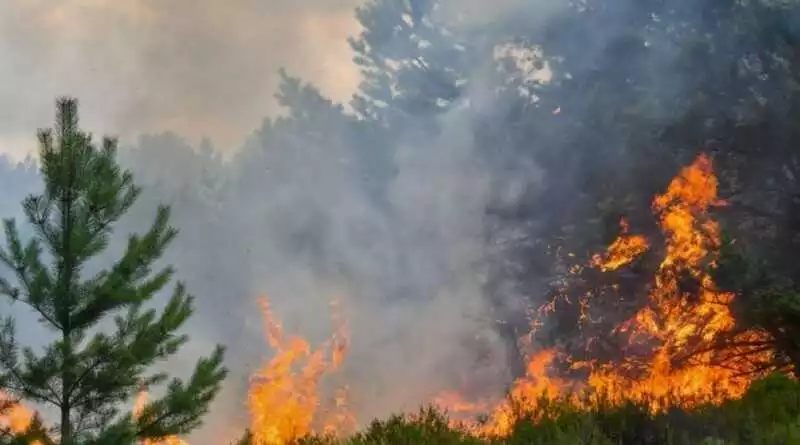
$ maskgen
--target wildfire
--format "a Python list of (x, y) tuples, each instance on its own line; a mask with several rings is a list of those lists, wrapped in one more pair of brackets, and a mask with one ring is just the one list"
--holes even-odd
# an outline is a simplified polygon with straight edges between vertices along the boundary
[[(262, 303), (267, 343), (276, 351), (274, 357), (253, 376), (247, 400), (251, 416), (250, 432), (256, 445), (283, 445), (315, 431), (337, 436), (355, 429), (355, 419), (348, 409), (348, 388), (343, 386), (335, 390), (325, 409), (321, 409), (322, 378), (340, 368), (348, 350), (348, 340), (347, 327), (339, 312), (337, 299), (332, 302), (336, 330), (330, 340), (317, 349), (312, 351), (307, 340), (298, 336), (285, 337), (280, 323), (273, 315), (267, 300), (263, 298)], [(0, 418), (0, 430), (24, 434), (33, 419), (33, 413), (20, 404), (15, 402)], [(189, 445), (186, 441), (176, 436), (169, 436), (159, 439), (143, 439), (140, 445)], [(141, 388), (135, 401), (133, 415), (140, 416), (147, 402), (148, 394), (146, 388)], [(326, 350), (330, 350), (330, 360), (326, 356)], [(31, 445), (42, 445), (37, 441)]]
[[(724, 400), (741, 396), (751, 383), (753, 376), (743, 363), (721, 365), (723, 352), (709, 346), (721, 336), (732, 331), (736, 322), (728, 307), (735, 295), (718, 291), (708, 271), (708, 267), (713, 267), (720, 241), (718, 224), (709, 217), (708, 209), (726, 204), (717, 199), (717, 181), (708, 157), (701, 155), (693, 164), (685, 168), (670, 184), (666, 193), (655, 198), (652, 208), (666, 237), (666, 254), (656, 273), (648, 305), (620, 328), (630, 332), (630, 343), (640, 343), (655, 340), (658, 346), (647, 358), (630, 359), (621, 364), (607, 365), (595, 368), (589, 378), (589, 386), (610, 396), (650, 402), (653, 409), (659, 409), (669, 399), (684, 406), (692, 406), (702, 402), (718, 403)], [(682, 289), (681, 283), (685, 276), (700, 284), (694, 291)], [(748, 331), (739, 336), (756, 337), (764, 334)], [(625, 377), (637, 373), (643, 376), (636, 379)]]
[[(33, 420), (35, 413), (16, 401), (9, 406), (5, 412), (0, 417), (0, 431), (9, 432), (15, 434), (21, 434), (26, 432)], [(142, 445), (188, 445), (186, 442), (174, 436), (170, 436), (160, 440), (147, 440), (141, 441)], [(147, 391), (143, 389), (138, 393), (133, 412), (135, 416), (139, 414), (144, 407), (148, 396)], [(5, 403), (10, 401), (6, 396), (0, 396), (0, 399)], [(31, 445), (41, 445), (41, 441), (33, 441)]]
[[(329, 409), (319, 412), (322, 377), (338, 369), (347, 351), (348, 345), (346, 327), (338, 315), (337, 305), (334, 301), (334, 320), (338, 327), (331, 339), (318, 349), (312, 350), (307, 340), (297, 336), (285, 337), (280, 323), (274, 317), (268, 303), (265, 298), (262, 302), (267, 343), (276, 351), (274, 357), (253, 376), (248, 395), (248, 404), (251, 416), (251, 430), (255, 443), (266, 445), (280, 445), (311, 433), (315, 426), (320, 426), (323, 432), (336, 435), (353, 428), (355, 421), (347, 409), (347, 387), (342, 387), (336, 392)], [(325, 356), (328, 349), (332, 350), (330, 360)]]
[[(8, 404), (5, 411), (0, 416), (0, 431), (9, 432), (15, 434), (20, 434), (25, 433), (33, 421), (34, 413), (18, 402), (13, 402), (3, 393), (0, 397), (0, 403)], [(41, 445), (40, 441), (34, 441), (32, 445)]]
[[(488, 412), (488, 422), (455, 421), (458, 426), (486, 436), (507, 435), (520, 415), (536, 415), (543, 399), (560, 399), (579, 408), (598, 401), (620, 403), (627, 400), (645, 403), (655, 412), (673, 404), (687, 408), (706, 402), (716, 403), (742, 395), (757, 375), (747, 361), (731, 361), (731, 357), (760, 354), (759, 358), (768, 359), (771, 352), (758, 352), (745, 346), (749, 340), (763, 340), (766, 334), (759, 332), (734, 333), (735, 320), (729, 307), (735, 296), (718, 290), (708, 270), (714, 267), (720, 242), (719, 226), (708, 213), (711, 208), (726, 204), (717, 198), (717, 182), (709, 157), (701, 155), (674, 178), (663, 194), (655, 197), (651, 207), (665, 238), (664, 256), (656, 270), (648, 294), (648, 304), (614, 329), (613, 334), (625, 335), (629, 345), (647, 352), (629, 355), (613, 363), (567, 360), (574, 369), (585, 370), (587, 378), (576, 380), (551, 375), (551, 365), (564, 352), (554, 349), (539, 351), (529, 357), (526, 374), (514, 383), (506, 399), (499, 403), (466, 401), (456, 392), (445, 392), (433, 400), (456, 418)], [(348, 351), (348, 332), (335, 300), (333, 309), (335, 330), (330, 339), (314, 350), (303, 337), (285, 335), (267, 300), (261, 299), (266, 341), (275, 352), (274, 356), (252, 376), (247, 401), (251, 419), (250, 429), (255, 443), (262, 445), (283, 445), (313, 432), (341, 435), (354, 429), (356, 420), (348, 408), (348, 389), (345, 385), (328, 393), (323, 386), (324, 379), (339, 369)], [(594, 255), (588, 263), (571, 268), (575, 274), (587, 267), (609, 272), (625, 267), (652, 248), (645, 236), (630, 234), (628, 222), (620, 220), (620, 234), (603, 253)], [(0, 420), (0, 426), (15, 432), (23, 432), (32, 420), (32, 413), (17, 404)], [(146, 440), (143, 445), (187, 445), (178, 437), (168, 437), (158, 441)], [(591, 295), (580, 296), (581, 321), (588, 316)], [(533, 312), (541, 317), (556, 310), (555, 299)], [(141, 390), (133, 414), (140, 415), (146, 401), (147, 393)], [(732, 337), (731, 348), (719, 348), (716, 342), (723, 336)], [(539, 326), (542, 319), (535, 319), (532, 325)], [(324, 393), (333, 394), (329, 399), (322, 398)], [(695, 285), (686, 287), (687, 280)]]
[(484, 434), (494, 436), (508, 435), (518, 415), (523, 414), (532, 414), (541, 400), (546, 399), (554, 399), (561, 395), (569, 385), (567, 381), (548, 375), (548, 368), (557, 356), (557, 352), (552, 349), (547, 349), (536, 354), (529, 360), (526, 375), (515, 383), (505, 401), (495, 408), (488, 422), (479, 431)]
[(466, 414), (470, 415), (474, 413), (484, 411), (488, 409), (490, 405), (486, 402), (476, 401), (468, 401), (462, 398), (458, 392), (452, 391), (444, 391), (434, 398), (433, 404), (447, 409), (449, 414), (457, 416), (462, 414)]
[[(572, 381), (550, 376), (548, 370), (558, 354), (555, 350), (540, 351), (530, 357), (526, 375), (515, 382), (507, 400), (494, 408), (486, 425), (479, 429), (484, 434), (501, 436), (509, 433), (519, 413), (534, 414), (541, 399), (561, 398), (579, 407), (600, 399), (614, 404), (629, 400), (645, 403), (655, 411), (670, 405), (689, 407), (706, 402), (716, 403), (741, 396), (756, 376), (746, 361), (730, 362), (730, 357), (757, 353), (740, 345), (736, 351), (724, 351), (712, 346), (721, 335), (730, 335), (736, 322), (728, 307), (735, 295), (719, 291), (708, 272), (709, 267), (713, 267), (720, 240), (718, 224), (709, 216), (709, 208), (726, 204), (717, 198), (717, 183), (709, 157), (702, 155), (672, 180), (665, 193), (654, 198), (652, 209), (666, 238), (665, 255), (656, 272), (649, 293), (649, 303), (632, 318), (616, 328), (614, 332), (626, 334), (630, 345), (650, 348), (649, 353), (626, 357), (620, 362), (603, 364), (592, 361), (573, 361), (572, 368), (588, 370), (586, 381)], [(616, 270), (629, 264), (649, 249), (650, 245), (643, 236), (629, 234), (627, 221), (622, 219), (620, 236), (601, 254), (594, 255), (588, 265), (605, 272)], [(752, 340), (766, 335), (759, 332), (746, 332), (736, 335), (739, 340)], [(555, 301), (550, 301), (538, 309), (540, 314), (555, 311)], [(686, 276), (699, 284), (694, 290), (683, 289)], [(582, 315), (590, 301), (588, 297), (580, 299)], [(441, 406), (451, 410), (455, 399), (442, 401)], [(726, 367), (719, 366), (724, 360)], [(732, 344), (747, 344), (739, 341)]]
[(595, 254), (592, 258), (590, 265), (596, 267), (605, 272), (617, 269), (628, 264), (643, 253), (648, 250), (649, 245), (644, 236), (638, 235), (628, 235), (629, 227), (627, 220), (623, 218), (620, 221), (620, 230), (621, 234), (609, 247), (604, 255), (599, 254)]

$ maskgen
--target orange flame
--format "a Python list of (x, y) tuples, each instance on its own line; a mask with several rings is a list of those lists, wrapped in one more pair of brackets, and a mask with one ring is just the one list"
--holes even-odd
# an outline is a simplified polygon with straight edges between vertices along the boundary
[(557, 356), (557, 351), (553, 349), (547, 349), (534, 354), (528, 362), (526, 375), (516, 381), (506, 399), (494, 409), (488, 422), (479, 429), (480, 433), (492, 436), (503, 436), (509, 434), (518, 416), (534, 414), (537, 406), (542, 399), (554, 399), (560, 396), (569, 386), (569, 382), (558, 378), (549, 376), (548, 369)]
[(474, 401), (466, 401), (458, 392), (452, 391), (444, 391), (435, 397), (432, 403), (437, 406), (446, 410), (451, 415), (457, 416), (463, 414), (471, 415), (471, 414), (487, 410), (489, 406), (488, 402)]
[[(708, 271), (714, 265), (720, 240), (718, 224), (707, 214), (711, 207), (725, 205), (717, 196), (717, 182), (709, 157), (702, 155), (672, 180), (665, 193), (654, 198), (652, 209), (666, 238), (665, 255), (656, 272), (649, 294), (649, 303), (631, 319), (617, 327), (616, 332), (627, 334), (629, 343), (639, 346), (653, 345), (645, 356), (627, 357), (620, 363), (602, 364), (592, 361), (571, 363), (574, 369), (588, 369), (588, 378), (584, 381), (570, 381), (550, 376), (548, 370), (557, 355), (555, 350), (541, 351), (531, 356), (526, 375), (515, 382), (507, 400), (493, 409), (488, 423), (479, 430), (484, 434), (501, 436), (508, 434), (520, 414), (530, 415), (536, 412), (540, 398), (561, 398), (579, 407), (602, 398), (605, 402), (618, 403), (627, 400), (645, 403), (655, 411), (670, 405), (690, 407), (707, 402), (716, 403), (741, 396), (758, 375), (748, 362), (726, 360), (725, 367), (718, 366), (724, 359), (745, 354), (761, 354), (762, 358), (771, 353), (739, 346), (737, 351), (715, 351), (714, 342), (723, 335), (731, 335), (735, 322), (729, 306), (735, 295), (718, 291)], [(651, 247), (643, 235), (628, 235), (628, 222), (623, 219), (620, 223), (622, 232), (603, 254), (594, 255), (588, 265), (603, 271), (612, 271), (628, 265)], [(744, 332), (735, 336), (734, 344), (747, 344), (747, 340), (765, 340), (766, 333)], [(686, 276), (698, 283), (697, 290), (686, 290), (682, 284)], [(538, 309), (539, 314), (556, 311), (554, 299)], [(590, 300), (586, 295), (580, 301), (582, 320)], [(580, 271), (582, 266), (572, 268), (573, 273)]]
[[(33, 421), (34, 413), (20, 403), (13, 403), (8, 409), (0, 418), (0, 431), (7, 431), (16, 434), (20, 434), (25, 433)], [(188, 443), (174, 436), (170, 436), (160, 440), (156, 440), (148, 439), (141, 442), (144, 445), (186, 445)], [(133, 410), (134, 416), (137, 416), (145, 406), (147, 398), (147, 391), (142, 389), (137, 396)], [(4, 402), (9, 401), (8, 397), (4, 395), (0, 395), (0, 399)], [(36, 440), (30, 445), (41, 445), (40, 441)]]
[[(5, 412), (0, 417), (0, 431), (6, 431), (15, 434), (20, 434), (25, 433), (33, 421), (34, 413), (30, 410), (18, 402), (14, 402), (4, 393), (0, 395), (0, 402), (9, 404)], [(31, 445), (41, 445), (41, 441), (34, 441)]]
[[(338, 316), (338, 305), (334, 300), (334, 320), (338, 326), (332, 338), (321, 348), (312, 350), (307, 340), (297, 336), (285, 337), (280, 322), (275, 319), (267, 301), (261, 301), (266, 329), (266, 341), (276, 351), (274, 357), (262, 368), (254, 374), (248, 394), (248, 404), (251, 416), (251, 430), (255, 443), (267, 445), (281, 445), (311, 433), (316, 425), (321, 425), (323, 432), (336, 435), (353, 428), (355, 421), (347, 409), (347, 388), (342, 388), (335, 394), (331, 409), (318, 413), (317, 409), (320, 405), (320, 387), (323, 376), (338, 369), (347, 353), (348, 341), (345, 325)], [(332, 352), (330, 362), (326, 358), (325, 351), (329, 346)]]
[[(536, 414), (541, 400), (560, 398), (578, 407), (602, 398), (612, 404), (630, 400), (646, 403), (655, 411), (674, 405), (690, 407), (707, 402), (716, 403), (741, 396), (757, 375), (747, 362), (726, 360), (740, 354), (761, 354), (761, 359), (768, 359), (772, 352), (758, 352), (745, 346), (737, 346), (735, 351), (719, 351), (712, 346), (721, 335), (731, 335), (736, 322), (729, 307), (735, 295), (719, 291), (707, 270), (714, 267), (720, 242), (719, 225), (709, 216), (709, 208), (726, 204), (717, 198), (717, 182), (709, 157), (702, 155), (673, 178), (665, 193), (653, 199), (652, 209), (665, 236), (664, 257), (655, 273), (648, 295), (648, 304), (614, 331), (627, 335), (629, 344), (649, 348), (648, 353), (624, 358), (621, 362), (606, 364), (590, 361), (572, 363), (573, 368), (587, 369), (588, 377), (581, 382), (553, 376), (549, 369), (560, 353), (556, 348), (539, 351), (529, 357), (526, 374), (514, 383), (506, 399), (498, 404), (465, 401), (458, 393), (444, 392), (433, 401), (458, 417), (487, 411), (490, 415), (486, 424), (460, 421), (455, 423), (473, 432), (491, 436), (507, 435), (520, 415)], [(267, 301), (262, 299), (266, 341), (275, 352), (272, 359), (253, 375), (247, 399), (254, 442), (260, 445), (284, 445), (315, 431), (335, 435), (354, 430), (355, 419), (348, 409), (348, 387), (340, 387), (330, 400), (322, 403), (323, 377), (339, 369), (349, 350), (347, 326), (339, 315), (338, 301), (333, 302), (335, 333), (320, 348), (313, 350), (307, 340), (298, 336), (285, 336), (280, 322), (275, 318)], [(628, 221), (621, 219), (619, 236), (604, 253), (593, 255), (587, 266), (606, 272), (627, 266), (652, 247), (644, 236), (629, 234)], [(25, 431), (33, 416), (24, 406), (16, 405), (0, 420), (0, 424), (16, 432)], [(748, 344), (747, 340), (768, 340), (765, 333), (752, 331), (736, 334), (734, 344)], [(181, 439), (171, 436), (158, 441), (145, 440), (142, 445), (187, 445)], [(143, 390), (137, 399), (134, 414), (139, 415), (146, 401), (147, 393)], [(554, 299), (535, 311), (540, 315), (557, 310)], [(582, 320), (591, 302), (588, 295), (579, 299)], [(684, 289), (685, 277), (696, 283), (696, 289)], [(586, 266), (577, 265), (570, 270), (575, 274)], [(542, 321), (534, 318), (532, 325), (538, 326)], [(725, 369), (717, 365), (726, 359)]]
[(591, 266), (596, 267), (605, 272), (618, 269), (630, 263), (646, 251), (650, 247), (644, 236), (638, 235), (628, 235), (629, 226), (627, 220), (623, 218), (620, 221), (621, 235), (611, 244), (604, 255), (596, 254), (592, 257)]
[[(667, 399), (684, 406), (694, 406), (703, 402), (718, 403), (726, 399), (739, 397), (746, 391), (755, 376), (744, 365), (720, 367), (719, 353), (709, 346), (717, 339), (733, 330), (736, 322), (728, 307), (735, 295), (718, 291), (708, 271), (715, 263), (720, 241), (718, 224), (707, 214), (711, 207), (726, 204), (717, 199), (717, 180), (713, 173), (711, 160), (702, 154), (693, 164), (685, 168), (673, 179), (665, 193), (655, 198), (652, 208), (666, 237), (666, 254), (656, 273), (648, 305), (620, 328), (630, 333), (630, 343), (654, 341), (658, 345), (647, 358), (629, 359), (620, 364), (595, 366), (588, 381), (590, 388), (620, 400), (624, 396), (628, 399), (651, 403), (652, 409), (660, 409)], [(682, 289), (683, 277), (691, 278), (700, 285), (694, 291)], [(759, 337), (762, 333), (749, 332), (739, 335), (743, 337)], [(607, 264), (617, 258), (611, 254)], [(629, 378), (637, 373), (641, 377)]]

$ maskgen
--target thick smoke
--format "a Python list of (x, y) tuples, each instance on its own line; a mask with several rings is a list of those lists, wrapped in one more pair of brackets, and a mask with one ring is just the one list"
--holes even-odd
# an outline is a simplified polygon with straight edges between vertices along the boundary
[[(228, 345), (231, 375), (203, 430), (190, 440), (195, 444), (217, 443), (240, 432), (247, 422), (244, 407), (248, 374), (268, 357), (256, 300), (268, 295), (287, 332), (302, 334), (317, 344), (331, 332), (329, 300), (340, 298), (352, 336), (352, 347), (341, 376), (351, 389), (353, 407), (361, 421), (416, 407), (446, 388), (498, 395), (509, 380), (505, 349), (485, 294), (494, 238), (486, 235), (486, 210), (499, 204), (520, 201), (544, 175), (532, 160), (520, 160), (510, 169), (506, 152), (481, 149), (472, 138), (475, 123), (505, 118), (504, 94), (525, 95), (536, 105), (536, 90), (553, 76), (549, 66), (535, 63), (539, 49), (518, 44), (508, 26), (525, 22), (531, 37), (567, 4), (563, 1), (505, 2), (443, 2), (434, 15), (440, 25), (480, 40), (461, 96), (435, 117), (424, 117), (439, 127), (434, 135), (401, 134), (396, 141), (359, 140), (348, 136), (359, 121), (306, 90), (310, 115), (265, 122), (227, 162), (206, 143), (199, 147), (172, 134), (143, 137), (120, 156), (147, 189), (141, 201), (120, 227), (119, 234), (145, 229), (158, 202), (170, 203), (181, 234), (164, 260), (175, 265), (197, 299), (197, 314), (188, 327), (192, 342), (168, 368), (185, 376), (196, 357), (208, 352), (216, 342)], [(11, 0), (0, 7), (0, 55), (9, 54), (15, 62), (0, 76), (0, 101), (11, 104), (0, 117), (0, 135), (8, 141), (47, 125), (52, 116), (52, 97), (66, 91), (80, 98), (85, 123), (97, 131), (126, 134), (167, 129), (187, 137), (211, 136), (228, 146), (274, 108), (270, 98), (279, 64), (310, 78), (328, 95), (343, 102), (357, 82), (343, 36), (356, 30), (350, 19), (354, 2), (319, 2), (207, 1), (61, 2)], [(16, 190), (3, 189), (1, 210), (38, 186), (28, 172)], [(380, 153), (393, 168), (382, 170), (363, 153)], [(609, 37), (604, 34), (590, 51), (600, 51)], [(364, 172), (383, 190), (378, 199)], [(566, 148), (555, 138), (535, 143)], [(500, 64), (498, 57), (511, 58), (514, 64)], [(311, 38), (330, 29), (330, 38)], [(567, 169), (549, 174), (569, 176)], [(3, 174), (21, 171), (6, 167)]]

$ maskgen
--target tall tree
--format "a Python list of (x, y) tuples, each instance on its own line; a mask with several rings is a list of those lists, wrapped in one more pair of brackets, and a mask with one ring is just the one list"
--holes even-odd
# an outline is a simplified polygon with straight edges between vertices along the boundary
[[(227, 372), (222, 363), (224, 350), (220, 345), (209, 357), (200, 359), (188, 381), (169, 379), (164, 396), (147, 404), (136, 418), (126, 407), (140, 388), (165, 383), (170, 376), (162, 372), (149, 372), (148, 368), (176, 353), (189, 337), (178, 332), (193, 311), (193, 297), (187, 294), (183, 283), (177, 283), (168, 302), (160, 313), (144, 306), (171, 281), (174, 271), (168, 266), (154, 271), (158, 259), (178, 233), (169, 223), (169, 207), (159, 206), (152, 227), (142, 235), (130, 235), (123, 255), (108, 267), (90, 275), (94, 265), (89, 263), (106, 249), (115, 224), (136, 200), (140, 193), (129, 172), (121, 169), (116, 162), (116, 140), (105, 137), (98, 148), (89, 134), (79, 130), (77, 100), (63, 97), (57, 101), (56, 129), (39, 131), (41, 171), (45, 186), (42, 194), (32, 194), (23, 201), (24, 215), (34, 231), (30, 240), (22, 242), (14, 219), (5, 219), (6, 246), (0, 250), (0, 261), (14, 273), (15, 280), (0, 279), (0, 292), (34, 310), (44, 330), (58, 335), (40, 354), (17, 343), (14, 320), (6, 317), (0, 329), (0, 381), (6, 391), (22, 400), (57, 408), (61, 419), (51, 434), (60, 445), (126, 443), (140, 439), (187, 433), (199, 425)], [(113, 321), (114, 328), (107, 333), (104, 325)]]
[(469, 68), (470, 54), (450, 31), (431, 14), (439, 2), (432, 0), (373, 0), (356, 9), (356, 16), (363, 29), (360, 35), (348, 40), (355, 54), (354, 62), (361, 68), (363, 81), (351, 104), (358, 114), (393, 129), (398, 134), (407, 129), (413, 121), (418, 124), (449, 109), (450, 105), (462, 95), (465, 72)]

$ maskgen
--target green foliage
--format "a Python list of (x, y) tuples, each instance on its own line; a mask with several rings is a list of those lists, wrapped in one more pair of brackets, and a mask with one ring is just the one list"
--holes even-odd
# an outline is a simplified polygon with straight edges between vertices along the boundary
[(479, 443), (477, 440), (460, 431), (451, 428), (446, 417), (433, 408), (426, 408), (421, 410), (414, 416), (394, 416), (385, 421), (375, 421), (363, 432), (357, 434), (347, 442), (351, 445), (409, 445), (413, 444), (428, 445), (440, 444), (447, 445)]
[[(54, 443), (47, 434), (47, 429), (44, 425), (40, 417), (36, 413), (26, 431), (22, 432), (17, 432), (13, 431), (6, 425), (0, 426), (0, 444), (5, 445), (27, 445), (35, 441), (39, 441), (43, 445), (54, 445)], [(15, 400), (7, 400), (0, 403), (0, 415), (5, 416), (11, 416), (10, 412), (19, 402)]]
[[(17, 343), (14, 319), (6, 318), (0, 326), (0, 380), (5, 391), (24, 401), (56, 407), (61, 415), (56, 431), (60, 445), (130, 443), (137, 439), (187, 433), (198, 426), (227, 371), (222, 367), (223, 349), (219, 346), (208, 358), (200, 359), (188, 381), (170, 379), (164, 396), (147, 404), (136, 420), (130, 411), (132, 398), (141, 388), (166, 382), (168, 374), (147, 372), (151, 366), (175, 354), (188, 338), (178, 332), (192, 312), (192, 299), (181, 282), (176, 284), (162, 312), (144, 306), (169, 284), (174, 272), (169, 266), (154, 271), (155, 264), (178, 233), (169, 223), (169, 207), (159, 207), (150, 230), (141, 235), (130, 235), (123, 255), (108, 267), (89, 274), (90, 261), (106, 251), (114, 224), (129, 210), (140, 194), (130, 173), (116, 164), (116, 141), (105, 137), (100, 148), (94, 146), (90, 135), (79, 131), (77, 101), (67, 98), (58, 100), (56, 129), (39, 131), (41, 169), (45, 187), (42, 193), (29, 195), (22, 204), (26, 220), (35, 232), (32, 238), (23, 242), (14, 219), (5, 220), (6, 246), (0, 249), (0, 262), (14, 273), (15, 282), (0, 278), (0, 292), (36, 312), (43, 328), (59, 337), (40, 354)], [(112, 320), (114, 329), (107, 333), (102, 322)]]
[(559, 444), (611, 445), (616, 443), (603, 434), (598, 424), (591, 416), (575, 411), (568, 411), (555, 418), (545, 418), (538, 422), (531, 419), (523, 419), (514, 426), (512, 434), (500, 443), (512, 445), (523, 445), (527, 444), (536, 445)]
[[(783, 273), (772, 266), (776, 260), (770, 261), (758, 249), (774, 251), (771, 247), (766, 247), (762, 245), (758, 248), (726, 238), (723, 242), (717, 268), (713, 271), (715, 280), (720, 287), (737, 295), (733, 307), (736, 318), (741, 326), (766, 332), (771, 340), (766, 346), (777, 352), (768, 362), (756, 364), (765, 369), (787, 371), (792, 370), (800, 372), (800, 288), (794, 276)], [(784, 261), (794, 261), (788, 258)]]

